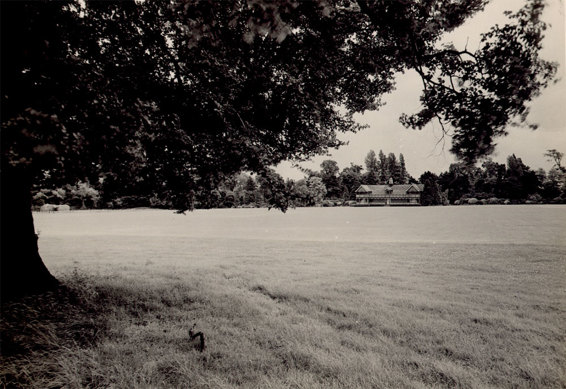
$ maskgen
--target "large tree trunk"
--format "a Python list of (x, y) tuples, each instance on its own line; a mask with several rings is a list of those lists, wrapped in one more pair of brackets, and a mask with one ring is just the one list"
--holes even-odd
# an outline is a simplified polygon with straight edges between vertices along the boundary
[(4, 166), (0, 175), (1, 195), (1, 255), (0, 259), (1, 269), (0, 280), (1, 284), (2, 300), (6, 300), (17, 296), (42, 292), (55, 288), (59, 283), (50, 273), (44, 264), (39, 254), (38, 247), (38, 237), (35, 233), (31, 208), (31, 176), (28, 169), (8, 167)]

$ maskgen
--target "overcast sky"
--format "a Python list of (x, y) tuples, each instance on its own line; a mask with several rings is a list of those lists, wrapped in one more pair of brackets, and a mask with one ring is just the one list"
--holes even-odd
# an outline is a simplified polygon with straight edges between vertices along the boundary
[[(402, 113), (412, 114), (419, 110), (419, 100), (422, 84), (417, 74), (411, 71), (397, 77), (397, 89), (383, 99), (388, 103), (377, 112), (369, 112), (355, 117), (359, 123), (368, 124), (368, 128), (355, 134), (342, 135), (341, 139), (349, 141), (348, 145), (336, 150), (331, 150), (330, 155), (313, 158), (311, 162), (300, 163), (303, 167), (319, 170), (321, 162), (326, 159), (336, 160), (341, 170), (353, 163), (363, 165), (364, 158), (371, 148), (377, 153), (381, 149), (386, 154), (392, 152), (396, 154), (403, 153), (409, 174), (416, 178), (426, 171), (437, 173), (448, 170), (449, 165), (456, 160), (450, 152), (450, 139), (443, 147), (442, 143), (437, 145), (441, 133), (438, 123), (430, 124), (421, 131), (408, 129), (402, 126), (398, 119)], [(566, 153), (566, 125), (565, 32), (564, 0), (547, 0), (548, 5), (542, 18), (551, 25), (546, 32), (542, 54), (542, 58), (559, 63), (558, 76), (559, 81), (545, 89), (539, 97), (531, 103), (531, 113), (528, 118), (528, 123), (535, 123), (540, 126), (536, 131), (518, 127), (509, 128), (509, 135), (504, 138), (498, 138), (495, 152), (492, 156), (493, 160), (504, 163), (508, 155), (514, 154), (533, 169), (542, 168), (548, 170), (552, 165), (543, 155), (547, 149), (556, 149)], [(464, 48), (467, 41), (469, 50), (477, 48), (480, 33), (486, 31), (495, 23), (504, 24), (507, 19), (502, 13), (506, 10), (515, 11), (523, 5), (525, 1), (513, 0), (492, 0), (485, 10), (469, 20), (456, 31), (446, 37), (444, 41), (451, 41), (459, 48)], [(286, 178), (300, 179), (304, 175), (290, 163), (286, 162), (277, 167), (276, 171)]]

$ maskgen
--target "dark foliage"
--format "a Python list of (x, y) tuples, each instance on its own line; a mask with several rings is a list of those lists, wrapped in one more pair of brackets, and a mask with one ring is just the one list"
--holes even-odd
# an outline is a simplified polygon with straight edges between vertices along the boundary
[(442, 199), (440, 187), (438, 183), (438, 177), (434, 173), (428, 172), (424, 172), (421, 176), (419, 180), (424, 186), (423, 191), (421, 195), (421, 204), (425, 206), (434, 205), (442, 205)]

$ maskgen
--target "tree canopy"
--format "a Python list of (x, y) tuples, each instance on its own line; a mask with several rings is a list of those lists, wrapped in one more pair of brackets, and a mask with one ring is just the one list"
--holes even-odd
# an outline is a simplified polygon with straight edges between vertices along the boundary
[[(394, 74), (405, 69), (414, 69), (423, 77), (423, 111), (402, 120), (416, 128), (435, 118), (454, 127), (453, 152), (470, 162), (492, 150), (494, 137), (502, 134), (514, 118), (525, 119), (527, 102), (543, 88), (554, 73), (554, 65), (538, 58), (544, 26), (540, 19), (542, 1), (532, 0), (504, 26), (497, 26), (483, 36), (481, 48), (472, 53), (466, 48), (438, 47), (439, 39), (485, 5), (486, 0), (399, 2), (337, 0), (333, 1), (159, 1), (144, 2), (124, 1), (10, 2), (2, 3), (2, 157), (4, 162), (49, 167), (64, 180), (89, 179), (138, 191), (165, 190), (186, 194), (220, 176), (242, 170), (260, 171), (285, 159), (303, 159), (341, 144), (336, 134), (360, 129), (351, 116), (355, 113), (379, 108), (382, 96), (394, 88)], [(190, 199), (179, 197), (180, 207)]]

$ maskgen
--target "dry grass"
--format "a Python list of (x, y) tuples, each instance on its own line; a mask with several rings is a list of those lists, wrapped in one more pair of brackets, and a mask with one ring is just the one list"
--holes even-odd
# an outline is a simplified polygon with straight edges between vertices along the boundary
[[(406, 388), (566, 387), (566, 247), (558, 245), (387, 243), (300, 241), (154, 236), (99, 236), (80, 239), (53, 236), (42, 239), (44, 258), (58, 258), (47, 264), (69, 287), (56, 294), (19, 302), (3, 308), (2, 331), (1, 384), (7, 387), (92, 387), (147, 388), (162, 387), (341, 388), (345, 387)], [(207, 336), (207, 349), (200, 353), (197, 340), (189, 341), (188, 332), (194, 322)]]

